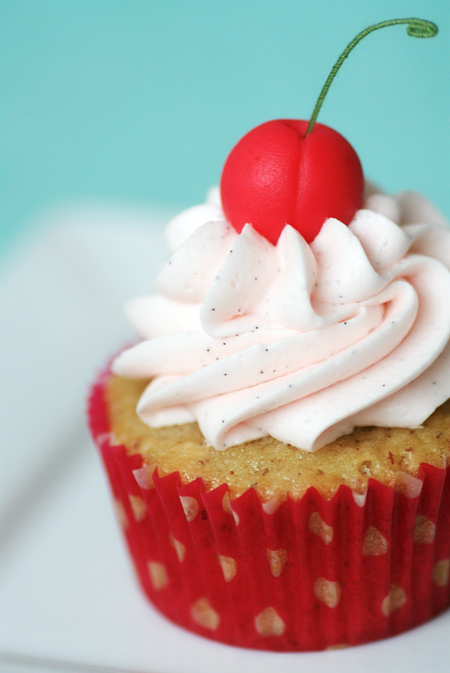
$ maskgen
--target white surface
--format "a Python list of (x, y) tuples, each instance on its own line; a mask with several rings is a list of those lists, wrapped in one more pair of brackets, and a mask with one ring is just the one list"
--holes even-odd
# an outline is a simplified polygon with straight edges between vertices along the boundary
[(121, 306), (129, 296), (149, 289), (157, 267), (165, 260), (166, 254), (162, 234), (162, 223), (167, 215), (142, 210), (124, 211), (102, 207), (79, 207), (51, 214), (45, 222), (37, 224), (39, 233), (9, 264), (0, 276), (0, 424), (2, 445), (13, 449), (1, 453), (0, 490), (0, 514), (3, 518), (20, 490), (42, 465), (43, 459), (51, 460), (60, 456), (60, 438), (79, 426), (84, 410), (84, 400), (88, 384), (109, 356), (133, 336), (122, 314)]
[(65, 225), (57, 229), (50, 228), (23, 252), (0, 278), (0, 313), (3, 321), (0, 337), (2, 412), (0, 511), (3, 521), (0, 554), (0, 672), (17, 673), (48, 671), (163, 673), (203, 673), (232, 671), (289, 672), (378, 673), (382, 671), (401, 673), (447, 673), (450, 669), (450, 612), (407, 634), (380, 643), (339, 651), (299, 654), (260, 653), (219, 645), (181, 631), (157, 614), (139, 591), (113, 517), (109, 494), (100, 463), (83, 425), (84, 394), (98, 367), (130, 335), (120, 313), (120, 304), (127, 296), (145, 291), (164, 257), (159, 214), (84, 210), (60, 215)]

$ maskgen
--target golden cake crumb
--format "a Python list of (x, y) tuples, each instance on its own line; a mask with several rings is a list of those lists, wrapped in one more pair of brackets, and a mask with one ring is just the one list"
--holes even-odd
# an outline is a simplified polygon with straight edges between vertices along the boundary
[[(295, 499), (301, 497), (309, 486), (314, 486), (326, 497), (332, 497), (342, 483), (358, 493), (364, 493), (369, 479), (373, 478), (389, 486), (405, 483), (405, 476), (417, 477), (421, 463), (427, 463), (440, 468), (445, 467), (450, 460), (450, 400), (443, 405), (418, 429), (388, 428), (359, 428), (314, 453), (301, 450), (268, 437), (232, 447), (224, 451), (217, 451), (206, 443), (196, 423), (151, 429), (138, 418), (135, 409), (147, 382), (111, 376), (107, 391), (111, 428), (118, 442), (124, 444), (130, 454), (141, 453), (146, 465), (157, 465), (160, 476), (178, 471), (184, 484), (201, 477), (208, 489), (212, 489), (224, 483), (228, 484), (232, 498), (236, 498), (253, 486), (263, 501), (288, 494)], [(319, 521), (313, 521), (313, 528), (319, 530)], [(193, 515), (192, 508), (187, 508), (187, 518)], [(328, 529), (321, 527), (320, 534), (326, 535)]]

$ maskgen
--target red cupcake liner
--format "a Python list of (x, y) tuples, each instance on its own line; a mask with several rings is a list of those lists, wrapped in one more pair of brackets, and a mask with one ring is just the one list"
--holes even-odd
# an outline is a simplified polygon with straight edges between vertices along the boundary
[(253, 488), (231, 502), (227, 484), (209, 492), (200, 478), (183, 486), (178, 472), (160, 478), (156, 466), (145, 465), (140, 455), (128, 455), (124, 446), (117, 446), (110, 431), (104, 389), (108, 376), (105, 372), (93, 389), (89, 406), (89, 421), (92, 435), (102, 455), (124, 533), (141, 585), (151, 601), (168, 619), (193, 632), (224, 643), (263, 650), (294, 651), (318, 650), (364, 643), (398, 634), (425, 622), (450, 605), (450, 467), (440, 469), (423, 463), (417, 478), (400, 473), (394, 489), (370, 479), (365, 497), (342, 485), (331, 500), (325, 500), (313, 487), (298, 501), (262, 503)]

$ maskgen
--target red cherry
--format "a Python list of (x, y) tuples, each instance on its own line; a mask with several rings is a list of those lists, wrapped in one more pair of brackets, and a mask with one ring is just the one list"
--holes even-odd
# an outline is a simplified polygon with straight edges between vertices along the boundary
[(275, 245), (285, 225), (290, 223), (309, 243), (315, 238), (327, 218), (334, 217), (348, 225), (362, 204), (364, 185), (363, 171), (357, 154), (345, 138), (333, 129), (319, 123), (306, 135), (309, 122), (298, 120), (274, 120), (258, 126), (244, 136), (232, 150), (225, 164), (221, 179), (221, 196), (224, 213), (227, 219), (239, 233), (247, 222)]
[(226, 161), (221, 178), (221, 195), (225, 216), (239, 233), (247, 222), (275, 245), (285, 225), (289, 224), (298, 230), (309, 243), (313, 240), (328, 217), (336, 217), (347, 225), (362, 203), (364, 183), (362, 168), (357, 155), (349, 143), (336, 131), (317, 122), (317, 117), (331, 84), (344, 61), (359, 42), (374, 31), (390, 26), (407, 25), (407, 35), (418, 38), (429, 38), (437, 35), (438, 29), (433, 22), (417, 18), (387, 20), (370, 26), (359, 33), (347, 46), (334, 65), (320, 93), (309, 122), (296, 120), (277, 120), (265, 123), (249, 132), (234, 148)]

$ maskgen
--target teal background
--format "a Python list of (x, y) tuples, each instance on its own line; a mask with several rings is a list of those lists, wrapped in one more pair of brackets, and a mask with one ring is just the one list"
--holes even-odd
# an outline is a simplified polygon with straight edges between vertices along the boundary
[(49, 207), (82, 199), (130, 204), (169, 204), (182, 208), (202, 201), (208, 186), (217, 183), (228, 151), (246, 131), (268, 119), (284, 117), (309, 118), (327, 73), (345, 46), (365, 26), (390, 18), (417, 16), (436, 21), (441, 31), (435, 39), (419, 40), (408, 37), (403, 26), (374, 33), (358, 46), (342, 69), (329, 94), (319, 119), (343, 133), (359, 153), (367, 176), (389, 191), (411, 188), (423, 192), (450, 217), (450, 6), (448, 0), (385, 1), (273, 0), (0, 0), (0, 98), (1, 160), (0, 201), (1, 247), (8, 255), (28, 234), (31, 222)]

